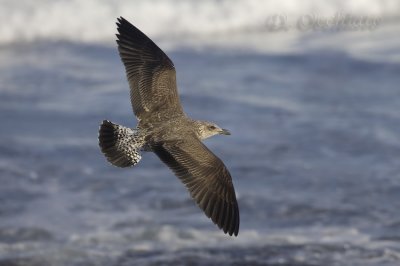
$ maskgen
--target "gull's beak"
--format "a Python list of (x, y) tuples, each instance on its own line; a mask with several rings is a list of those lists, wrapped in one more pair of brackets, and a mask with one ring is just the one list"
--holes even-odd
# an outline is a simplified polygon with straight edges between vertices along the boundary
[(231, 133), (226, 129), (221, 129), (220, 134), (225, 135), (231, 135)]

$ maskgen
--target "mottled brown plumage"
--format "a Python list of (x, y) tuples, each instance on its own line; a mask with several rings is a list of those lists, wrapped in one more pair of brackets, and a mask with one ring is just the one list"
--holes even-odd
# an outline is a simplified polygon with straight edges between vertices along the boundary
[(164, 52), (151, 40), (144, 34), (122, 17), (118, 19), (118, 29), (117, 40), (120, 56), (125, 66), (130, 89), (130, 97), (134, 113), (140, 122), (157, 122), (164, 121), (177, 116), (184, 116), (183, 110), (180, 102), (177, 90), (175, 68), (172, 62)]
[(173, 63), (159, 47), (144, 34), (122, 17), (118, 20), (118, 50), (125, 67), (130, 89), (130, 96), (133, 110), (138, 120), (138, 128), (131, 130), (105, 120), (99, 130), (99, 143), (103, 153), (112, 164), (121, 167), (133, 166), (141, 159), (139, 151), (152, 151), (164, 162), (185, 185), (198, 205), (213, 222), (226, 233), (237, 236), (239, 229), (239, 210), (233, 185), (231, 175), (221, 160), (216, 156), (200, 141), (217, 134), (230, 135), (229, 131), (221, 128), (212, 122), (193, 120), (186, 116), (180, 103), (176, 82), (176, 73)]

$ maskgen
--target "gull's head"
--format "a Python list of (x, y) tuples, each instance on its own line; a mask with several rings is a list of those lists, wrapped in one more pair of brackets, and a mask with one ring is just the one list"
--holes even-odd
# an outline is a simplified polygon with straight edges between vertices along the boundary
[(205, 139), (218, 134), (223, 135), (230, 135), (230, 132), (226, 129), (224, 129), (220, 127), (214, 123), (206, 121), (195, 121), (198, 123), (196, 123), (198, 127), (198, 131), (197, 133), (200, 139)]

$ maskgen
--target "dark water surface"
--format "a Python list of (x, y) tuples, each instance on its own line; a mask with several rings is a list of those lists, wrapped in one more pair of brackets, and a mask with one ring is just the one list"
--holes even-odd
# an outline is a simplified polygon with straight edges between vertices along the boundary
[(139, 165), (128, 170), (109, 166), (97, 147), (97, 133), (99, 122), (104, 119), (132, 127), (136, 125), (131, 110), (123, 67), (114, 48), (79, 44), (42, 42), (17, 46), (2, 46), (0, 53), (0, 265), (226, 265), (400, 265), (400, 89), (400, 65), (393, 63), (376, 63), (353, 58), (349, 55), (329, 50), (298, 54), (271, 55), (230, 51), (182, 50), (169, 53), (177, 68), (178, 84), (185, 111), (194, 118), (212, 120), (233, 133), (230, 137), (217, 136), (205, 142), (226, 163), (233, 176), (241, 212), (241, 226), (238, 238), (227, 237), (213, 225), (194, 204), (182, 184), (153, 154), (145, 154)]

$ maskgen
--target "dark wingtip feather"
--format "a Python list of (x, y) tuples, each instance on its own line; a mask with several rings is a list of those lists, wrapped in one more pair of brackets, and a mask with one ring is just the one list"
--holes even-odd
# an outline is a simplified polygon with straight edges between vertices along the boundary
[[(237, 236), (239, 231), (239, 210), (232, 184), (228, 182), (228, 186), (219, 186), (217, 182), (213, 182), (204, 178), (205, 174), (198, 176), (193, 175), (198, 169), (193, 169), (186, 164), (180, 163), (177, 159), (182, 158), (178, 156), (185, 156), (185, 160), (187, 160), (188, 153), (182, 153), (183, 148), (162, 143), (154, 146), (153, 150), (163, 162), (167, 164), (186, 186), (190, 193), (190, 194), (197, 204), (212, 221), (220, 229), (226, 234)], [(230, 180), (229, 172), (225, 171), (224, 173), (224, 177)]]
[(239, 208), (237, 204), (236, 205), (236, 218), (235, 216), (236, 220), (236, 227), (234, 232), (235, 236), (237, 236), (239, 232), (240, 222), (240, 217)]
[(121, 16), (117, 18), (117, 20), (116, 24), (119, 26), (125, 21), (127, 21)]

